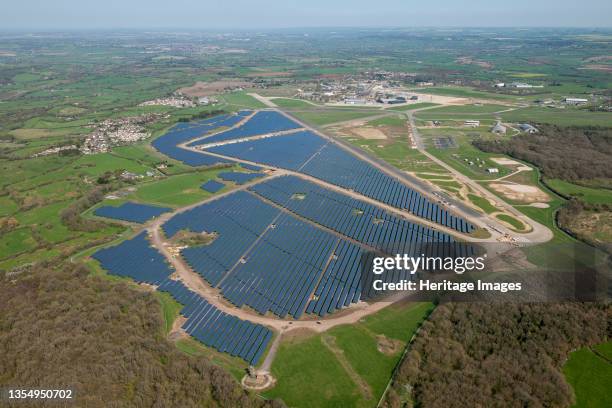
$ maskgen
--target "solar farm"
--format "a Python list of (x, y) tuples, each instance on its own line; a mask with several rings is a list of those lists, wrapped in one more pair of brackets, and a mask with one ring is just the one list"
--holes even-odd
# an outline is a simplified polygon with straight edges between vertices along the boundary
[[(374, 251), (390, 254), (420, 251), (423, 245), (459, 243), (477, 227), (428, 198), (401, 179), (356, 155), (332, 139), (323, 136), (275, 110), (262, 110), (223, 115), (191, 123), (180, 123), (152, 143), (158, 151), (189, 166), (240, 165), (251, 172), (225, 171), (200, 187), (214, 195), (203, 202), (178, 210), (121, 244), (100, 250), (92, 256), (110, 273), (151, 285), (171, 295), (184, 306), (181, 313), (186, 319), (181, 330), (206, 345), (241, 358), (253, 365), (260, 363), (273, 336), (273, 329), (264, 322), (291, 321), (316, 321), (369, 299), (363, 292), (361, 266), (365, 255)], [(136, 207), (127, 203), (121, 208), (104, 207), (95, 211), (97, 215), (145, 223), (169, 209)], [(177, 246), (173, 240), (182, 233), (212, 235), (211, 243)], [(191, 283), (197, 278), (211, 292), (204, 293)], [(168, 248), (174, 248), (176, 255), (168, 256)], [(230, 310), (239, 311), (240, 318), (230, 314)], [(448, 245), (440, 245), (440, 251), (447, 251)], [(218, 294), (211, 300), (210, 293)]]

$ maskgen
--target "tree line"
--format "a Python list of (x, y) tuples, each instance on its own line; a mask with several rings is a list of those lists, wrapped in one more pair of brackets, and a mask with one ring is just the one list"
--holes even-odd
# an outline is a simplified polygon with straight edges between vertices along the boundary
[(538, 303), (526, 304), (449, 303), (438, 306), (423, 325), (397, 371), (390, 389), (386, 395), (383, 407), (390, 408), (417, 406), (424, 407), (568, 407), (575, 401), (572, 389), (564, 378), (561, 368), (570, 352), (577, 348), (604, 342), (612, 333), (609, 304), (566, 303), (550, 304)]
[(64, 263), (53, 265), (39, 265), (14, 273), (0, 272), (0, 387), (17, 386), (21, 388), (66, 387), (75, 389), (76, 406), (101, 407), (139, 406), (144, 407), (279, 407), (284, 405), (277, 401), (264, 401), (244, 391), (228, 373), (205, 358), (184, 355), (163, 336), (163, 321), (159, 303), (150, 292), (142, 291), (126, 283), (117, 283), (101, 277), (91, 275), (86, 267)]

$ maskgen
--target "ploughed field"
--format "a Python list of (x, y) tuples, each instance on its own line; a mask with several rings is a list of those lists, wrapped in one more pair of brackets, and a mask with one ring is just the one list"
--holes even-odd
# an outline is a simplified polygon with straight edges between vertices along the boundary
[[(262, 314), (287, 319), (298, 319), (304, 316), (323, 317), (369, 297), (362, 290), (361, 266), (365, 255), (375, 250), (390, 254), (415, 252), (426, 246), (428, 251), (448, 251), (448, 245), (435, 245), (456, 242), (451, 235), (406, 219), (349, 193), (353, 192), (458, 232), (470, 233), (475, 227), (467, 221), (449, 212), (400, 181), (327, 139), (316, 134), (276, 111), (241, 111), (233, 115), (223, 115), (191, 123), (180, 123), (152, 143), (162, 153), (189, 166), (200, 166), (247, 161), (242, 166), (261, 173), (226, 172), (218, 174), (221, 180), (247, 186), (174, 215), (160, 226), (169, 240), (181, 233), (206, 233), (213, 237), (212, 241), (180, 247), (180, 255), (189, 267), (234, 306)], [(146, 234), (142, 233), (118, 245), (98, 251), (93, 255), (108, 272), (156, 286), (158, 290), (167, 292), (184, 306), (180, 314), (187, 318), (182, 327), (187, 333), (207, 345), (255, 364), (259, 362), (272, 336), (271, 329), (238, 318), (221, 311), (173, 277), (174, 270), (151, 244)], [(97, 215), (142, 222), (159, 215), (168, 209), (128, 204), (119, 209), (99, 211)], [(283, 169), (295, 174), (268, 176), (262, 168)], [(212, 193), (224, 187), (219, 181), (201, 186)], [(404, 278), (399, 272), (385, 278), (394, 281)], [(325, 183), (345, 189), (344, 193), (325, 187)], [(305, 174), (324, 184), (302, 178), (299, 174)], [(461, 251), (469, 251), (470, 247), (460, 246)]]

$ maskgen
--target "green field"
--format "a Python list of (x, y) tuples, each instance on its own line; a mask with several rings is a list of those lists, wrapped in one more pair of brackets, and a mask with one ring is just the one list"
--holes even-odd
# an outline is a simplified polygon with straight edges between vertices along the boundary
[(597, 355), (587, 348), (583, 348), (571, 353), (563, 369), (567, 381), (572, 385), (576, 398), (575, 408), (602, 408), (612, 406), (612, 393), (609, 392), (612, 387), (612, 363)]
[(282, 108), (286, 108), (290, 109), (295, 108), (312, 108), (316, 106), (312, 103), (302, 100), (298, 99), (286, 98), (275, 98), (271, 99), (273, 103)]
[[(323, 334), (305, 334), (283, 339), (280, 346), (272, 367), (272, 373), (277, 380), (277, 386), (263, 394), (270, 398), (280, 398), (291, 407), (331, 407), (344, 406), (365, 407), (374, 406), (380, 398), (404, 350), (404, 346), (410, 339), (423, 320), (431, 311), (433, 307), (430, 303), (413, 303), (387, 307), (355, 324), (336, 327)], [(383, 354), (379, 349), (379, 341), (389, 342), (395, 346)]]
[(601, 188), (596, 188), (586, 187), (557, 179), (550, 180), (546, 180), (546, 184), (551, 188), (560, 194), (567, 197), (575, 197), (587, 203), (594, 204), (608, 204), (612, 203), (612, 190)]
[(511, 216), (506, 214), (498, 214), (497, 213), (496, 218), (509, 224), (516, 230), (520, 231), (524, 229), (524, 224), (523, 226), (522, 222)]
[(549, 123), (564, 126), (599, 126), (608, 127), (612, 126), (611, 122), (610, 113), (604, 112), (593, 112), (572, 108), (561, 109), (541, 107), (528, 107), (509, 112), (502, 113), (501, 116), (505, 122)]
[(234, 105), (239, 108), (258, 109), (266, 108), (267, 106), (263, 103), (253, 97), (249, 95), (245, 92), (239, 91), (241, 92), (234, 92), (222, 94), (219, 99), (224, 101), (230, 105)]
[(334, 109), (330, 108), (325, 110), (297, 111), (293, 112), (294, 116), (303, 121), (312, 125), (321, 126), (344, 121), (369, 117), (374, 115), (381, 114), (381, 111), (375, 110), (368, 110), (364, 109), (360, 110), (351, 110), (340, 108)]
[(165, 333), (163, 334), (168, 334), (171, 330), (174, 322), (178, 316), (183, 306), (174, 299), (170, 294), (163, 292), (155, 291), (154, 293), (156, 297), (159, 301), (162, 309), (162, 315), (164, 319), (164, 325)]
[(487, 118), (491, 118), (496, 112), (508, 109), (511, 107), (501, 105), (489, 104), (484, 104), (480, 105), (469, 105), (447, 106), (429, 109), (422, 111), (416, 112), (415, 116), (421, 119), (427, 120), (440, 119), (456, 119), (460, 118), (471, 119), (477, 119), (480, 117)]
[(394, 126), (398, 127), (405, 126), (407, 121), (405, 117), (400, 116), (396, 115), (389, 116), (380, 118), (367, 122), (367, 125), (372, 126)]
[(401, 170), (416, 172), (429, 172), (441, 174), (449, 174), (445, 169), (432, 161), (416, 149), (412, 149), (407, 140), (394, 139), (389, 143), (381, 144), (378, 140), (354, 139), (350, 138), (348, 142), (381, 159)]
[(390, 108), (387, 110), (400, 111), (400, 112), (419, 109), (431, 107), (436, 106), (438, 106), (438, 104), (429, 102), (419, 102), (417, 103), (401, 106)]
[[(202, 200), (211, 196), (212, 194), (200, 188), (203, 183), (216, 177), (222, 170), (218, 169), (212, 169), (193, 173), (176, 175), (165, 179), (141, 185), (131, 196), (140, 201), (157, 204), (178, 207), (186, 206)], [(226, 187), (221, 192), (228, 188)]]
[(481, 209), (487, 214), (490, 214), (496, 211), (498, 211), (498, 209), (489, 202), (489, 200), (477, 195), (473, 194), (468, 194), (468, 197), (470, 201)]
[(470, 88), (464, 87), (436, 87), (418, 88), (414, 90), (418, 92), (436, 95), (461, 97), (470, 98), (493, 99), (506, 100), (515, 98), (515, 97), (508, 95), (492, 93), (474, 90)]

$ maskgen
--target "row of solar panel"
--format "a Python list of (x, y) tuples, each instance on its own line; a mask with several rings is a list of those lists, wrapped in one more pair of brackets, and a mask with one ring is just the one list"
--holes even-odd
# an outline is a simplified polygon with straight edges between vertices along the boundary
[(180, 303), (184, 305), (180, 313), (188, 319), (181, 327), (190, 335), (206, 345), (234, 356), (238, 356), (253, 365), (258, 363), (272, 337), (272, 331), (264, 326), (240, 319), (221, 311), (206, 301), (203, 297), (187, 288), (180, 281), (167, 280), (159, 286), (159, 290), (169, 293)]
[(242, 358), (252, 364), (256, 364), (260, 358), (272, 336), (272, 332), (264, 326), (245, 321), (231, 315), (226, 314), (207, 302), (204, 298), (188, 289), (180, 282), (168, 278), (175, 271), (166, 261), (164, 257), (150, 245), (144, 231), (134, 238), (127, 240), (116, 246), (99, 250), (93, 255), (94, 259), (98, 260), (103, 268), (115, 275), (129, 277), (136, 281), (157, 285), (159, 290), (168, 292), (180, 303), (185, 305), (181, 312), (187, 319), (183, 327), (189, 334), (203, 343), (216, 349)]
[(280, 132), (301, 128), (300, 125), (276, 111), (259, 111), (252, 116), (249, 120), (240, 126), (205, 138), (191, 143), (188, 145), (193, 146), (224, 141), (236, 139), (240, 139), (254, 136)]
[(314, 298), (307, 304), (306, 313), (313, 313), (322, 316), (347, 306), (360, 300), (361, 287), (360, 283), (362, 266), (360, 261), (363, 250), (361, 247), (347, 241), (340, 241), (332, 259), (314, 293)]
[(157, 217), (163, 213), (171, 211), (171, 208), (154, 206), (130, 202), (126, 202), (121, 205), (116, 207), (110, 206), (104, 206), (95, 210), (94, 213), (97, 216), (121, 220), (131, 222), (140, 223), (144, 223), (153, 218)]
[(152, 142), (152, 146), (162, 153), (185, 164), (192, 166), (207, 166), (222, 163), (231, 163), (231, 161), (222, 159), (208, 154), (195, 152), (177, 147), (178, 145), (189, 141), (221, 127), (229, 126), (233, 126), (244, 119), (244, 113), (235, 115), (221, 115), (211, 118), (195, 122), (187, 122), (177, 124), (166, 133)]
[(390, 253), (410, 253), (412, 246), (419, 242), (452, 242), (453, 238), (449, 235), (394, 216), (380, 208), (348, 196), (325, 189), (313, 183), (294, 176), (282, 176), (251, 186), (250, 190), (302, 217), (306, 218), (374, 248)]
[(201, 188), (206, 191), (211, 193), (215, 193), (219, 191), (225, 187), (225, 184), (222, 183), (215, 180), (210, 180), (201, 185)]
[(226, 156), (288, 169), (301, 172), (331, 183), (360, 193), (366, 196), (401, 209), (406, 209), (418, 216), (466, 233), (475, 229), (471, 224), (449, 213), (436, 204), (431, 202), (418, 192), (409, 188), (404, 184), (332, 143), (328, 142), (311, 132), (305, 131), (287, 135), (213, 147), (207, 150)]
[(281, 213), (272, 226), (261, 237), (255, 245), (220, 284), (221, 292), (230, 302), (239, 307), (246, 304), (263, 315), (269, 311), (283, 318), (289, 314), (298, 319), (301, 315), (338, 241), (333, 235), (293, 217), (285, 213)]
[(182, 250), (181, 254), (190, 267), (212, 285), (216, 286), (230, 268), (234, 266), (239, 259), (262, 233), (278, 214), (279, 210), (263, 202), (247, 192), (238, 191), (220, 199), (212, 201), (176, 215), (161, 226), (167, 237), (171, 237), (181, 230), (187, 230), (198, 233), (205, 232), (218, 234), (216, 238), (210, 245), (192, 247)]
[[(284, 318), (288, 313), (296, 319), (300, 317), (335, 248), (341, 240), (327, 232), (304, 222), (263, 202), (247, 192), (240, 191), (202, 205), (174, 217), (162, 226), (168, 237), (182, 229), (200, 232), (204, 231), (218, 233), (217, 238), (209, 245), (182, 249), (181, 253), (187, 264), (213, 286), (219, 286), (223, 295), (237, 307), (247, 305), (262, 314), (270, 311)], [(349, 304), (342, 302), (328, 307), (329, 312)], [(344, 272), (335, 270), (334, 275)]]
[(120, 245), (102, 249), (93, 254), (92, 257), (100, 262), (101, 266), (112, 274), (120, 276), (129, 277), (140, 283), (144, 282), (154, 285), (158, 285), (169, 277), (174, 271), (172, 267), (167, 263), (165, 258), (156, 250), (150, 246), (149, 242), (146, 236), (146, 232), (142, 232), (132, 239), (124, 241)]

